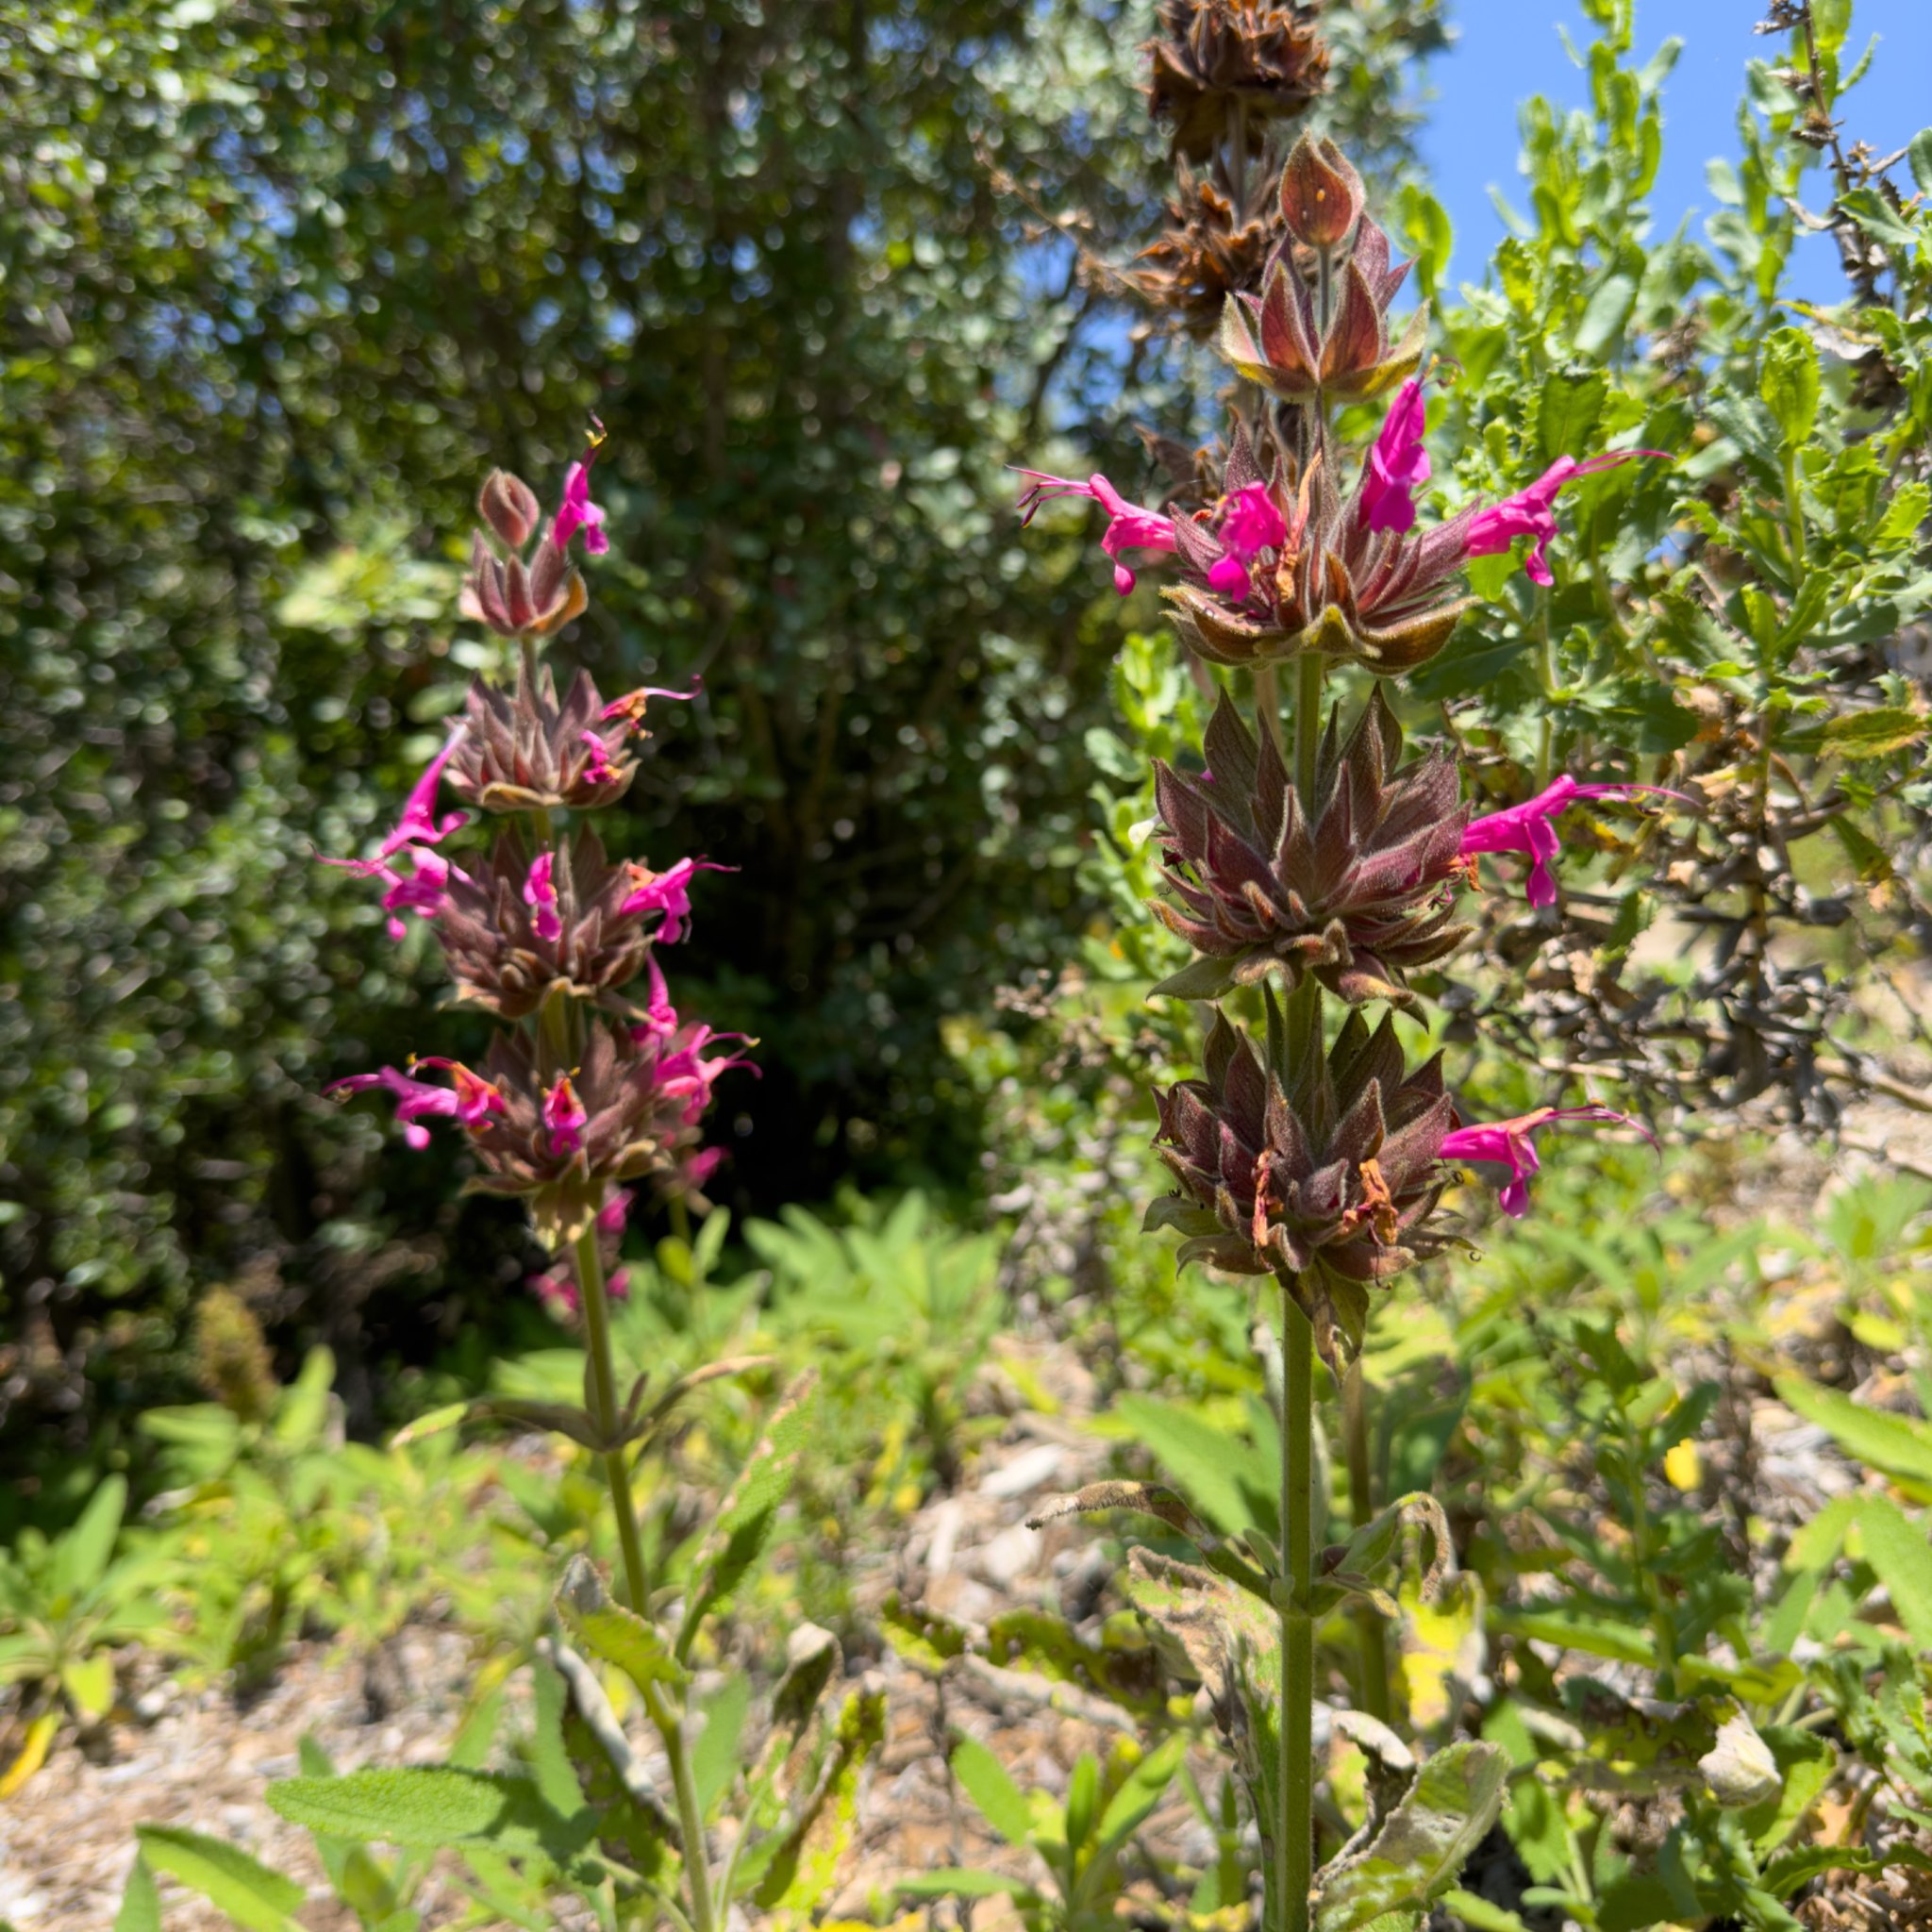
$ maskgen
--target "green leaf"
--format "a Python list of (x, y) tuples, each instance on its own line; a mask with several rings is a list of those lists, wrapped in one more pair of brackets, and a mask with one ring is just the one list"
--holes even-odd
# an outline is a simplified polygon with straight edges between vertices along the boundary
[(578, 1554), (569, 1561), (556, 1598), (558, 1611), (575, 1637), (595, 1655), (624, 1671), (641, 1690), (655, 1683), (682, 1684), (689, 1675), (655, 1625), (611, 1598), (596, 1570), (586, 1557)]
[(1141, 1761), (1116, 1790), (1100, 1820), (1097, 1831), (1097, 1856), (1103, 1857), (1120, 1849), (1159, 1806), (1182, 1766), (1189, 1740), (1186, 1731), (1175, 1731)]
[(1806, 1812), (1830, 1781), (1836, 1767), (1836, 1754), (1828, 1741), (1793, 1726), (1765, 1726), (1761, 1738), (1773, 1754), (1782, 1784), (1777, 1793), (1758, 1806), (1738, 1813), (1761, 1860), (1780, 1849), (1795, 1831)]
[(832, 1760), (810, 1801), (798, 1815), (753, 1894), (766, 1915), (760, 1923), (781, 1932), (812, 1924), (824, 1905), (838, 1890), (840, 1864), (857, 1831), (858, 1780), (864, 1765), (884, 1742), (886, 1699), (882, 1693), (857, 1692), (848, 1696), (841, 1713)]
[(111, 1932), (162, 1932), (160, 1901), (151, 1870), (144, 1857), (138, 1857), (131, 1867)]
[(103, 1650), (85, 1657), (70, 1659), (60, 1664), (59, 1681), (79, 1716), (91, 1721), (98, 1721), (111, 1709), (114, 1691), (114, 1670), (112, 1657)]
[(75, 1524), (57, 1541), (53, 1570), (58, 1591), (82, 1596), (95, 1588), (107, 1572), (124, 1516), (127, 1491), (125, 1478), (116, 1473), (104, 1479)]
[(1588, 454), (1608, 393), (1608, 379), (1599, 372), (1573, 375), (1555, 371), (1544, 379), (1538, 408), (1538, 440), (1545, 466), (1563, 456), (1579, 457)]
[(705, 1617), (730, 1598), (756, 1562), (771, 1534), (809, 1433), (809, 1399), (815, 1378), (808, 1374), (794, 1382), (777, 1407), (715, 1518), (697, 1558), (675, 1652), (682, 1662)]
[(1363, 1851), (1334, 1862), (1317, 1876), (1316, 1932), (1357, 1932), (1387, 1912), (1424, 1908), (1449, 1890), (1468, 1857), (1500, 1814), (1507, 1774), (1507, 1756), (1498, 1745), (1462, 1741), (1426, 1759), (1410, 1788)]
[(708, 1817), (716, 1800), (727, 1791), (739, 1762), (739, 1747), (749, 1710), (751, 1682), (747, 1675), (736, 1673), (702, 1704), (703, 1727), (691, 1750), (691, 1767), (701, 1812)]
[(1919, 231), (1874, 188), (1865, 187), (1850, 190), (1839, 197), (1839, 205), (1865, 233), (1889, 249), (1914, 251), (1920, 239)]
[(1131, 1438), (1149, 1450), (1173, 1480), (1185, 1501), (1226, 1537), (1257, 1525), (1257, 1483), (1263, 1493), (1273, 1477), (1268, 1462), (1248, 1441), (1182, 1407), (1135, 1392), (1119, 1398), (1113, 1411)]
[(1807, 332), (1790, 327), (1774, 330), (1763, 342), (1758, 391), (1789, 446), (1796, 446), (1807, 441), (1815, 425), (1820, 395), (1820, 376), (1816, 348)]
[(957, 1868), (918, 1874), (896, 1881), (893, 1890), (908, 1897), (950, 1897), (977, 1898), (1003, 1896), (1024, 1901), (1035, 1898), (1032, 1888), (1023, 1881), (983, 1869)]
[(1441, 1904), (1472, 1932), (1530, 1932), (1526, 1923), (1515, 1912), (1458, 1888), (1451, 1888), (1442, 1897)]
[(1869, 1495), (1858, 1497), (1854, 1518), (1861, 1536), (1864, 1557), (1889, 1591), (1896, 1617), (1921, 1650), (1932, 1650), (1932, 1544), (1924, 1521), (1915, 1523), (1886, 1496)]
[(1893, 867), (1889, 854), (1846, 813), (1840, 813), (1828, 821), (1827, 828), (1844, 850), (1861, 883), (1878, 883), (1893, 876)]
[(994, 1830), (1009, 1844), (1023, 1850), (1030, 1847), (1035, 1821), (1030, 1804), (992, 1752), (974, 1739), (962, 1737), (954, 1748), (950, 1761), (954, 1776)]
[(1887, 1474), (1911, 1480), (1932, 1483), (1932, 1424), (1863, 1407), (1840, 1393), (1797, 1376), (1782, 1376), (1774, 1384), (1779, 1399), (1799, 1417), (1823, 1428), (1856, 1460)]
[(207, 1899), (247, 1932), (302, 1932), (292, 1916), (306, 1903), (303, 1886), (267, 1867), (238, 1847), (184, 1827), (140, 1825), (136, 1829), (142, 1859), (151, 1870), (165, 1873)]
[(1926, 731), (1927, 720), (1907, 707), (1879, 707), (1835, 716), (1824, 727), (1821, 742), (1824, 753), (1849, 758), (1880, 758), (1922, 741)]
[(587, 1810), (567, 1821), (544, 1803), (531, 1779), (446, 1767), (365, 1770), (336, 1778), (297, 1777), (269, 1786), (269, 1805), (281, 1816), (311, 1830), (363, 1841), (381, 1841), (410, 1848), (438, 1849), (475, 1842), (491, 1844), (509, 1856), (541, 1855), (563, 1860), (578, 1851), (595, 1829), (595, 1816)]
[(1909, 143), (1907, 151), (1909, 167), (1920, 192), (1932, 196), (1932, 126), (1920, 131)]
[(1148, 997), (1164, 996), (1191, 1001), (1207, 1001), (1222, 998), (1235, 987), (1234, 968), (1238, 961), (1200, 955), (1180, 970), (1159, 981), (1149, 990)]
[[(1591, 296), (1577, 328), (1575, 345), (1580, 355), (1593, 358), (1607, 358), (1625, 333), (1638, 293), (1638, 282), (1629, 275), (1616, 274), (1607, 278)], [(1560, 453), (1579, 454), (1574, 450)]]
[(1574, 1610), (1526, 1611), (1500, 1608), (1491, 1612), (1491, 1623), (1496, 1629), (1521, 1638), (1537, 1640), (1621, 1661), (1656, 1667), (1655, 1641), (1649, 1632), (1638, 1624), (1614, 1622)]
[(308, 1350), (296, 1379), (282, 1394), (273, 1424), (275, 1438), (287, 1448), (305, 1448), (319, 1439), (327, 1420), (328, 1401), (336, 1367), (332, 1354), (325, 1346), (318, 1345)]

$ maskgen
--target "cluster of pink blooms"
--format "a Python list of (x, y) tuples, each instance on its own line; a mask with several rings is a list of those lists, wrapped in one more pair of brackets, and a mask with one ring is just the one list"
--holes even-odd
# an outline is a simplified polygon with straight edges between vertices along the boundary
[[(725, 869), (688, 857), (658, 872), (632, 860), (607, 867), (594, 838), (585, 849), (553, 843), (552, 816), (561, 805), (594, 803), (601, 779), (627, 778), (650, 698), (691, 699), (691, 691), (644, 686), (597, 708), (588, 684), (574, 718), (591, 717), (602, 730), (566, 724), (548, 684), (532, 675), (526, 638), (525, 672), (510, 702), (480, 684), (372, 858), (325, 861), (380, 883), (391, 937), (404, 938), (408, 912), (432, 925), (454, 919), (454, 896), (501, 909), (480, 915), (484, 950), (509, 963), (494, 975), (475, 964), (477, 919), (445, 948), (467, 994), (528, 1028), (498, 1035), (481, 1070), (435, 1055), (337, 1080), (332, 1092), (387, 1094), (408, 1144), (422, 1149), (439, 1119), (463, 1130), (484, 1171), (479, 1187), (526, 1197), (540, 1230), (565, 1241), (591, 1226), (613, 1262), (637, 1178), (668, 1192), (696, 1191), (723, 1157), (696, 1141), (717, 1078), (744, 1061), (728, 1048), (748, 1043), (678, 1016), (653, 948), (678, 943), (690, 930), (691, 882), (699, 871)], [(536, 848), (522, 867), (517, 931), (501, 931), (510, 901), (470, 889), (502, 874), (506, 843), (469, 863), (441, 848), (472, 821), (469, 811), (438, 809), (455, 759), (474, 797), (534, 828)], [(575, 538), (592, 555), (608, 550), (604, 509), (590, 497), (591, 458), (572, 466), (543, 544), (546, 574), (557, 579)], [(535, 503), (523, 484), (497, 473), (480, 498), (485, 521), (515, 556), (530, 539)], [(560, 1311), (576, 1307), (575, 1277), (565, 1260), (531, 1279), (547, 1305)], [(615, 990), (643, 966), (644, 1002), (627, 1003)], [(545, 1026), (542, 1007), (562, 999), (568, 1026)]]
[[(1264, 638), (1279, 606), (1271, 588), (1278, 571), (1285, 585), (1302, 561), (1305, 544), (1318, 540), (1400, 580), (1405, 597), (1450, 596), (1449, 580), (1473, 558), (1503, 554), (1522, 540), (1524, 571), (1540, 587), (1553, 584), (1546, 550), (1558, 532), (1555, 507), (1563, 489), (1579, 479), (1657, 451), (1632, 449), (1556, 460), (1527, 488), (1495, 504), (1469, 506), (1430, 530), (1419, 530), (1418, 494), (1433, 474), (1424, 440), (1425, 409), (1422, 381), (1412, 377), (1402, 384), (1366, 457), (1352, 498), (1334, 508), (1325, 532), (1310, 524), (1308, 479), (1324, 459), (1319, 456), (1304, 470), (1298, 491), (1280, 479), (1241, 481), (1202, 509), (1171, 514), (1127, 500), (1104, 475), (1080, 480), (1030, 470), (1020, 508), (1028, 522), (1044, 502), (1060, 497), (1091, 498), (1107, 513), (1100, 547), (1112, 563), (1114, 588), (1124, 596), (1137, 587), (1135, 558), (1174, 557), (1197, 613), (1204, 595), (1227, 607), (1231, 620), (1254, 614)], [(1516, 853), (1529, 859), (1526, 901), (1539, 909), (1557, 903), (1557, 817), (1579, 801), (1682, 796), (1651, 784), (1582, 782), (1564, 774), (1522, 804), (1472, 819), (1462, 834), (1457, 870), (1473, 885), (1479, 857)], [(1534, 1137), (1545, 1127), (1566, 1124), (1637, 1124), (1606, 1107), (1543, 1108), (1511, 1121), (1454, 1127), (1441, 1142), (1439, 1158), (1500, 1166), (1499, 1203), (1511, 1217), (1526, 1212), (1530, 1178), (1539, 1171)], [(1235, 475), (1255, 473), (1239, 432)], [(1304, 631), (1287, 648), (1315, 647)]]

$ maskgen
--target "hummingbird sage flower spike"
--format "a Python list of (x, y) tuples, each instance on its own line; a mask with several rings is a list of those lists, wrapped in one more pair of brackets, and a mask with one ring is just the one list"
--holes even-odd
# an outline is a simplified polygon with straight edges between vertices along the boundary
[(1436, 1169), (1454, 1117), (1437, 1056), (1410, 1073), (1390, 1015), (1372, 1032), (1358, 1011), (1351, 1011), (1332, 1049), (1322, 1053), (1319, 1010), (1307, 1004), (1302, 1032), (1266, 989), (1267, 1045), (1261, 1052), (1217, 1009), (1205, 1047), (1205, 1078), (1184, 1080), (1157, 1096), (1160, 1123), (1156, 1145), (1179, 1189), (1151, 1204), (1144, 1225), (1181, 1232), (1177, 1261), (1201, 1260), (1238, 1274), (1274, 1273), (1309, 1317), (1324, 1357), (1339, 1370), (1358, 1352), (1369, 1308), (1369, 1290), (1439, 1250), (1452, 1238), (1429, 1225), (1444, 1184)]
[(1592, 1104), (1569, 1108), (1544, 1108), (1507, 1121), (1456, 1127), (1442, 1139), (1438, 1157), (1444, 1161), (1469, 1161), (1500, 1165), (1507, 1170), (1508, 1178), (1498, 1185), (1498, 1205), (1513, 1219), (1524, 1218), (1528, 1210), (1528, 1182), (1541, 1170), (1534, 1135), (1547, 1126), (1578, 1123), (1632, 1126), (1655, 1146), (1655, 1139), (1641, 1124), (1607, 1107)]
[(1399, 769), (1403, 745), (1401, 728), (1377, 685), (1344, 744), (1340, 740), (1340, 709), (1332, 711), (1320, 751), (1314, 801), (1301, 800), (1270, 734), (1252, 734), (1224, 692), (1206, 734), (1205, 752), (1213, 776), (1185, 774), (1157, 760), (1156, 784), (1168, 858), (1165, 876), (1172, 897), (1152, 906), (1157, 915), (1201, 957), (1153, 989), (1153, 993), (1205, 1000), (1273, 975), (1293, 988), (1309, 973), (1343, 1001), (1410, 1001), (1406, 975), (1445, 957), (1472, 929), (1452, 922), (1467, 809), (1457, 802), (1458, 779), (1453, 759), (1434, 755)]
[(1524, 853), (1532, 859), (1525, 895), (1529, 906), (1540, 908), (1554, 905), (1557, 897), (1554, 862), (1561, 849), (1554, 820), (1574, 802), (1600, 799), (1624, 799), (1650, 795), (1672, 799), (1690, 807), (1695, 803), (1684, 794), (1659, 786), (1633, 783), (1582, 784), (1567, 774), (1560, 774), (1541, 792), (1521, 804), (1472, 820), (1461, 837), (1460, 854), (1473, 871), (1478, 855), (1504, 852)]

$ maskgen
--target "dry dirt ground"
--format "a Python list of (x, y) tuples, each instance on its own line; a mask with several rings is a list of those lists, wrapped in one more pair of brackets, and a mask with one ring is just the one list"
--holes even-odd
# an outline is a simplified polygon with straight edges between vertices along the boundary
[[(374, 1658), (339, 1658), (324, 1644), (298, 1645), (261, 1693), (242, 1701), (220, 1685), (188, 1693), (146, 1659), (129, 1655), (123, 1712), (88, 1740), (62, 1734), (43, 1769), (0, 1808), (0, 1921), (21, 1932), (106, 1932), (134, 1857), (137, 1824), (183, 1824), (235, 1843), (309, 1886), (302, 1921), (314, 1932), (353, 1932), (355, 1919), (334, 1901), (305, 1833), (279, 1821), (262, 1798), (269, 1781), (296, 1774), (299, 1740), (312, 1734), (340, 1768), (437, 1762), (459, 1719), (471, 1666), (463, 1639), (451, 1628), (410, 1626)], [(942, 1689), (891, 1654), (853, 1669), (888, 1691), (888, 1737), (863, 1790), (858, 1833), (834, 1914), (864, 1911), (906, 1874), (958, 1862), (1024, 1873), (1024, 1861), (987, 1836), (947, 1778), (943, 1741), (957, 1729), (988, 1741), (1021, 1783), (1060, 1792), (1079, 1753), (1108, 1743), (1109, 1727), (1079, 1714), (1077, 1690), (1042, 1702), (1039, 1680), (984, 1669), (951, 1674)], [(914, 1517), (905, 1544), (882, 1557), (861, 1591), (874, 1603), (894, 1590), (971, 1625), (1019, 1604), (1075, 1612), (1091, 1607), (1112, 1568), (1078, 1522), (1026, 1528), (1030, 1508), (1101, 1474), (1108, 1448), (1079, 1429), (1081, 1371), (1069, 1361), (1041, 1365), (1069, 1405), (1065, 1418), (1019, 1415), (976, 1459), (968, 1484)], [(163, 1878), (167, 1932), (225, 1932), (228, 1921)], [(1179, 1799), (1151, 1827), (1158, 1840), (1198, 1862), (1213, 1844)], [(418, 1901), (427, 1927), (451, 1923), (462, 1906), (452, 1874), (438, 1874)], [(1011, 1918), (996, 1902), (977, 1908), (977, 1932), (993, 1932)]]

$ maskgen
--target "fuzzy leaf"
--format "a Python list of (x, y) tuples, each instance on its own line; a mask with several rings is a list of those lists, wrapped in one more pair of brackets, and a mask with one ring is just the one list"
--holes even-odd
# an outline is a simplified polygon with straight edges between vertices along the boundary
[(336, 1778), (300, 1777), (271, 1784), (267, 1796), (276, 1814), (311, 1830), (362, 1841), (381, 1841), (410, 1848), (436, 1849), (472, 1843), (486, 1843), (509, 1856), (543, 1855), (561, 1861), (582, 1848), (595, 1829), (595, 1814), (586, 1810), (566, 1821), (543, 1802), (535, 1784), (526, 1778), (444, 1767), (368, 1769)]
[(567, 1565), (556, 1600), (559, 1615), (579, 1641), (597, 1656), (624, 1670), (641, 1689), (651, 1683), (683, 1683), (688, 1675), (655, 1625), (611, 1598), (595, 1568), (580, 1554)]
[(1425, 1761), (1409, 1790), (1363, 1851), (1326, 1868), (1317, 1878), (1316, 1932), (1358, 1932), (1387, 1912), (1419, 1911), (1442, 1895), (1454, 1882), (1467, 1857), (1500, 1815), (1508, 1768), (1507, 1755), (1497, 1745), (1465, 1742), (1450, 1746)]
[(183, 1827), (138, 1825), (142, 1860), (153, 1871), (163, 1872), (204, 1897), (246, 1932), (302, 1932), (292, 1916), (306, 1903), (304, 1887), (263, 1864), (235, 1845)]

